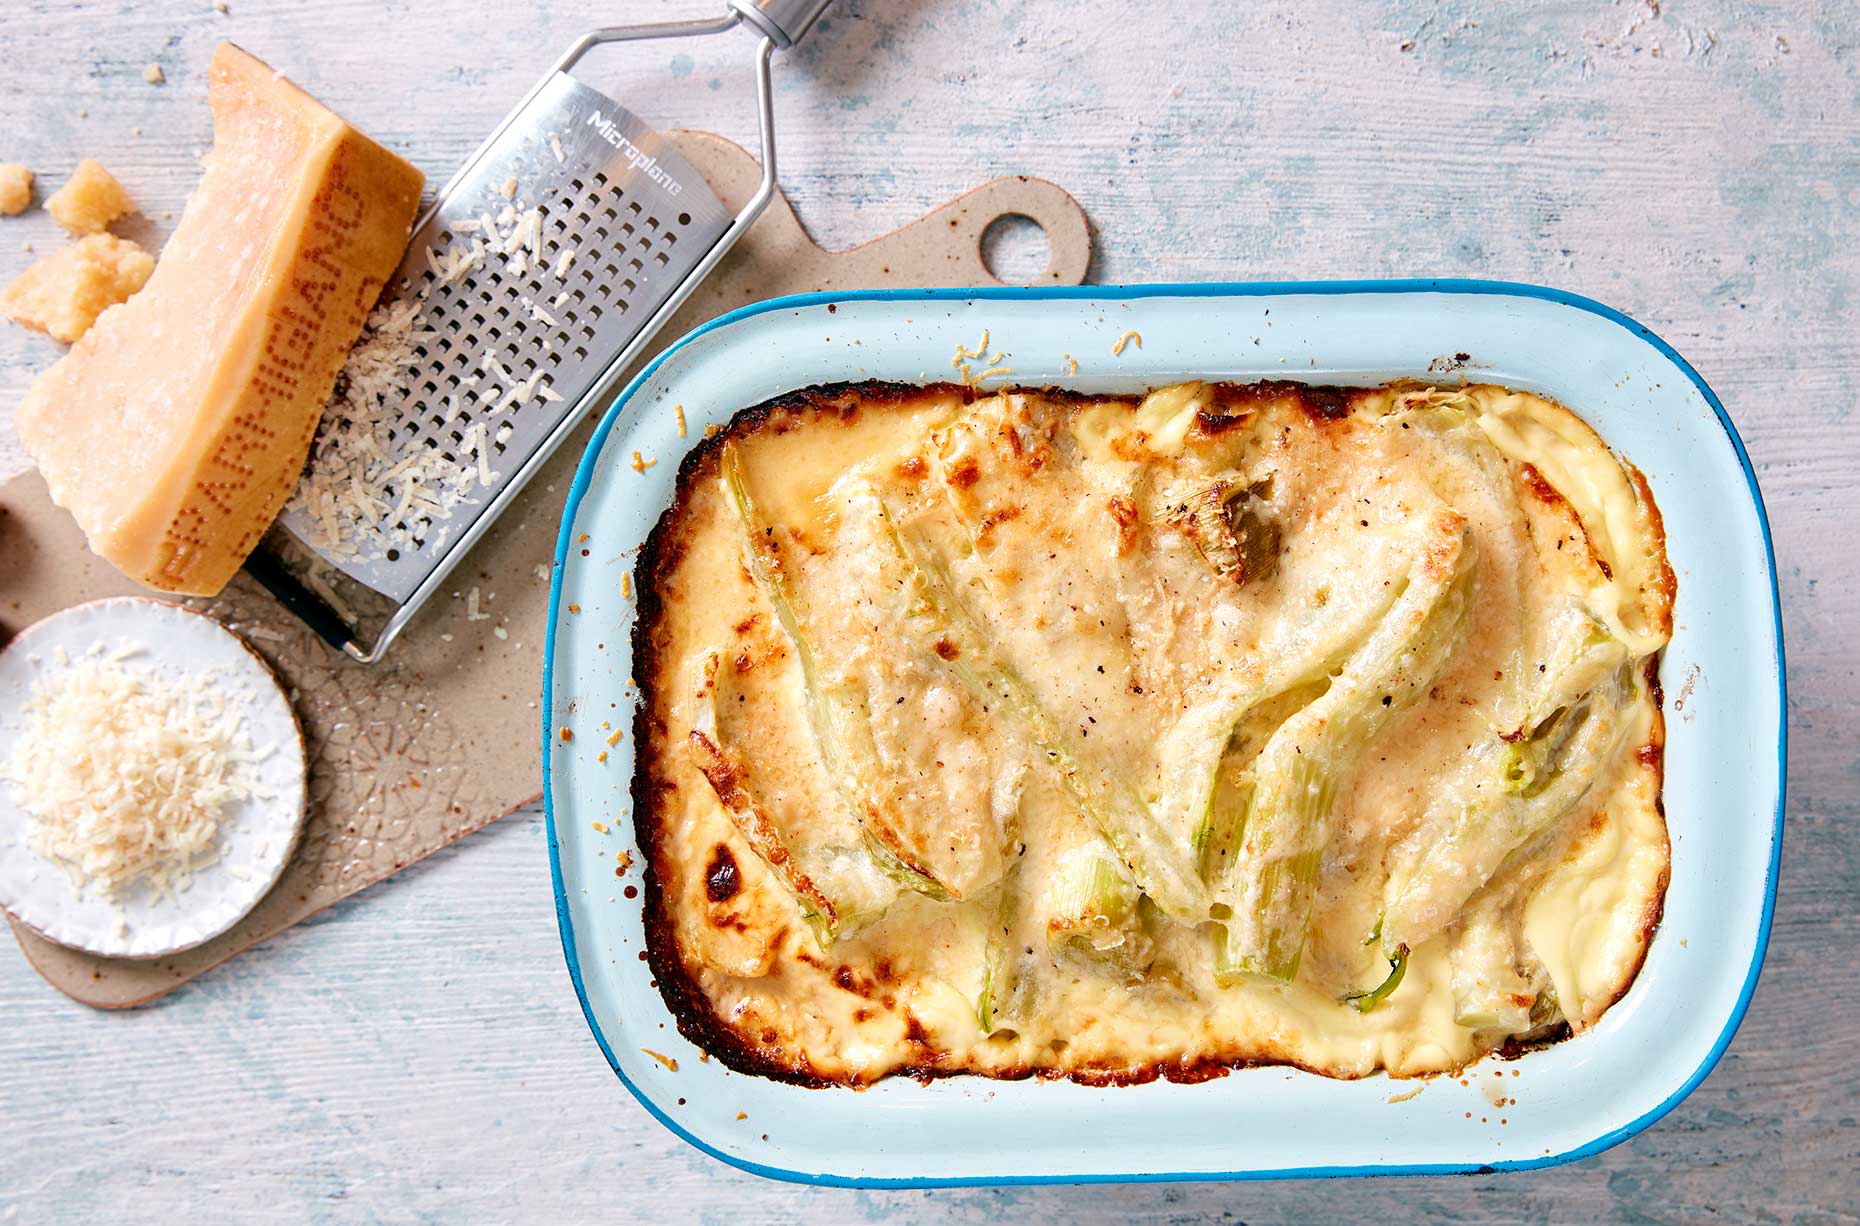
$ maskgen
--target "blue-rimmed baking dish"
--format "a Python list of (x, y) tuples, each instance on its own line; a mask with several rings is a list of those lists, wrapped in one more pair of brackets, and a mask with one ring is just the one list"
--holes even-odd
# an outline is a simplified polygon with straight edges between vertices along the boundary
[[(816, 1183), (896, 1186), (1462, 1172), (1547, 1166), (1598, 1152), (1650, 1126), (1704, 1078), (1728, 1044), (1754, 989), (1774, 908), (1784, 786), (1784, 663), (1771, 543), (1760, 494), (1745, 450), (1716, 396), (1673, 348), (1627, 316), (1575, 295), (1520, 284), (1444, 280), (872, 292), (791, 296), (742, 308), (689, 333), (636, 378), (605, 415), (581, 463), (564, 512), (552, 590), (542, 707), (549, 842), (560, 929), (571, 978), (596, 1039), (622, 1081), (670, 1129), (713, 1156), (762, 1175)], [(1438, 378), (1443, 360), (1475, 378), (1539, 392), (1572, 406), (1647, 474), (1664, 517), (1677, 586), (1674, 636), (1661, 665), (1669, 703), (1664, 797), (1674, 853), (1663, 920), (1630, 992), (1589, 1032), (1504, 1065), (1504, 1112), (1491, 1106), (1492, 1062), (1393, 1102), (1419, 1082), (1338, 1081), (1286, 1068), (1245, 1069), (1203, 1084), (1090, 1087), (1065, 1082), (889, 1079), (866, 1091), (808, 1089), (732, 1072), (682, 1039), (645, 962), (641, 906), (615, 877), (613, 852), (632, 853), (633, 740), (560, 739), (553, 730), (590, 711), (630, 728), (632, 604), (619, 579), (670, 500), (681, 454), (737, 411), (798, 387), (850, 380), (934, 381), (986, 329), (1019, 383), (1126, 392), (1190, 378), (1368, 384), (1399, 377)], [(1143, 339), (1113, 356), (1113, 343), (1132, 330)], [(658, 461), (640, 473), (633, 452)]]

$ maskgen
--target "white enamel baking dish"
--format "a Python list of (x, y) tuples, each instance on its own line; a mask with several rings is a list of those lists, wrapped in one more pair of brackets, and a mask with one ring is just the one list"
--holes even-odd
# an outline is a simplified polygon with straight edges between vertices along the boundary
[[(898, 1186), (1464, 1172), (1540, 1167), (1591, 1155), (1648, 1128), (1706, 1076), (1729, 1042), (1757, 981), (1775, 896), (1784, 778), (1784, 669), (1771, 546), (1759, 491), (1741, 442), (1711, 389), (1666, 343), (1621, 313), (1566, 293), (1519, 285), (1446, 280), (1015, 290), (894, 291), (781, 298), (741, 309), (687, 335), (635, 380), (601, 421), (567, 501), (556, 561), (542, 702), (549, 841), (561, 934), (571, 978), (597, 1042), (628, 1089), (671, 1130), (720, 1160), (772, 1177), (832, 1185)], [(731, 1072), (680, 1037), (642, 959), (642, 909), (615, 874), (615, 849), (632, 852), (631, 603), (619, 580), (670, 499), (681, 455), (734, 412), (800, 386), (868, 378), (919, 382), (947, 377), (957, 345), (975, 346), (985, 328), (1020, 383), (1130, 392), (1190, 377), (1365, 384), (1429, 373), (1430, 364), (1467, 354), (1467, 376), (1541, 392), (1571, 405), (1647, 473), (1664, 516), (1677, 580), (1676, 633), (1661, 666), (1669, 710), (1665, 800), (1674, 850), (1664, 918), (1634, 986), (1591, 1032), (1512, 1062), (1484, 1061), (1462, 1079), (1336, 1081), (1281, 1067), (1244, 1070), (1204, 1084), (1093, 1088), (1063, 1082), (891, 1079), (865, 1091), (806, 1089)], [(629, 731), (615, 747), (586, 733), (602, 717)], [(1130, 330), (1142, 336), (1113, 357), (1113, 342)], [(555, 734), (566, 723), (585, 733), (568, 743)], [(682, 404), (689, 433), (679, 436), (673, 404)], [(635, 472), (634, 451), (657, 463)]]

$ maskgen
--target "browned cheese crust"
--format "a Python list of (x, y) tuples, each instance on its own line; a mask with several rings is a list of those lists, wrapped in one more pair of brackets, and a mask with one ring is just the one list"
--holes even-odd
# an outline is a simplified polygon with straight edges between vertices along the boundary
[[(1670, 853), (1660, 799), (1664, 746), (1658, 652), (1671, 633), (1674, 578), (1649, 483), (1562, 405), (1497, 387), (1337, 388), (1276, 381), (1120, 396), (871, 382), (806, 388), (743, 410), (683, 457), (674, 498), (637, 557), (635, 811), (649, 968), (683, 1035), (734, 1070), (807, 1086), (863, 1086), (888, 1075), (1064, 1078), (1093, 1085), (1206, 1080), (1249, 1065), (1285, 1065), (1337, 1077), (1452, 1072), (1488, 1053), (1507, 1058), (1586, 1030), (1631, 987), (1661, 919)], [(932, 813), (971, 775), (909, 792), (908, 811), (868, 803), (862, 821), (875, 859), (896, 852), (876, 904), (827, 873), (794, 824), (838, 802), (829, 753), (810, 732), (797, 641), (769, 598), (768, 582), (835, 582), (830, 568), (851, 549), (842, 474), (858, 468), (900, 518), (934, 516), (943, 496), (969, 513), (970, 567), (998, 566), (987, 583), (1041, 586), (1095, 566), (1134, 566), (1159, 551), (1164, 486), (1216, 470), (1216, 456), (1240, 476), (1221, 480), (1236, 548), (1219, 557), (1181, 526), (1154, 581), (1174, 607), (1194, 608), (1175, 568), (1202, 556), (1234, 590), (1299, 592), (1274, 598), (1342, 620), (1352, 607), (1344, 585), (1296, 588), (1324, 568), (1299, 550), (1326, 542), (1332, 571), (1370, 573), (1409, 546), (1408, 522), (1438, 505), (1443, 530), (1480, 548), (1460, 633), (1475, 643), (1422, 682), (1342, 775), (1302, 960), (1290, 981), (1231, 976), (1217, 966), (1221, 891), (1194, 898), (1200, 925), (1165, 915), (1146, 884), (1131, 907), (1038, 954), (1020, 911), (1057, 905), (1032, 877), (1069, 861), (1017, 823), (1091, 823), (1034, 734), (947, 678), (979, 662), (959, 632), (926, 637), (910, 667), (930, 688), (899, 691), (898, 709), (947, 708), (976, 771), (946, 847)], [(1418, 908), (1403, 984), (1368, 1011), (1344, 1002), (1380, 962), (1373, 938), (1425, 864), (1432, 781), (1389, 777), (1452, 755), (1410, 746), (1463, 735), (1466, 762), (1484, 762), (1468, 728), (1504, 725), (1503, 742), (1560, 741), (1590, 707), (1567, 701), (1546, 719), (1524, 699), (1530, 679), (1465, 675), (1501, 654), (1492, 626), (1534, 610), (1513, 660), (1552, 660), (1550, 604), (1592, 593), (1596, 636), (1625, 641), (1615, 748), (1570, 813), (1478, 871), (1444, 913)], [(1169, 726), (1205, 692), (1142, 663), (1108, 701), (1090, 689), (1068, 713), (1091, 753), (1105, 736), (1165, 747), (1143, 793), (1158, 811), (1154, 778), (1169, 779)], [(1263, 745), (1323, 684), (1257, 700), (1220, 752), (1209, 823), (1235, 803), (1228, 775), (1257, 787)], [(1138, 474), (1129, 493), (1089, 484), (1044, 508), (1044, 483), (1076, 480), (1088, 454)], [(1428, 429), (1481, 456), (1448, 474), (1413, 472)], [(725, 476), (739, 462), (769, 520), (754, 543)], [(1608, 464), (1614, 502), (1565, 494), (1571, 465)], [(1487, 986), (1477, 958), (1503, 940), (1516, 1015)], [(1501, 474), (1457, 520), (1427, 489), (1467, 490), (1478, 472)], [(1036, 691), (1081, 658), (1056, 647), (1053, 659), (1017, 660)], [(949, 429), (970, 417), (985, 421), (979, 473)], [(1050, 572), (1023, 574), (1011, 550), (1051, 539)], [(877, 647), (910, 655), (908, 634), (873, 612)], [(1362, 495), (1361, 542), (1344, 550), (1333, 533), (1358, 522), (1341, 491)], [(1444, 585), (1457, 556), (1437, 542), (1423, 572)], [(732, 703), (754, 726), (732, 744), (722, 723)], [(1016, 977), (1004, 988), (997, 933), (1010, 933)], [(826, 589), (824, 620), (844, 619), (849, 589)], [(818, 670), (850, 661), (844, 639), (819, 650)], [(1330, 452), (1340, 458), (1320, 479), (1295, 467)], [(1177, 613), (1119, 631), (1140, 639)], [(1333, 658), (1325, 685), (1339, 686), (1348, 652)], [(1498, 999), (1496, 1020), (1467, 1002)], [(1101, 549), (1082, 562), (1059, 549)], [(1241, 505), (1266, 518), (1240, 525)]]

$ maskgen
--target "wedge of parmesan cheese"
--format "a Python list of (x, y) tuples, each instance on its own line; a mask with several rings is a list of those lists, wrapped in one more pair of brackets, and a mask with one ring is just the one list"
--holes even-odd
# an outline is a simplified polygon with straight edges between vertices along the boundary
[(211, 596), (235, 573), (290, 494), (340, 366), (404, 248), (423, 182), (420, 173), (239, 48), (223, 43), (212, 59), (209, 90), (216, 135), (203, 178), (143, 292), (103, 317), (66, 356), (33, 384), (15, 418), (18, 433), (46, 479), (53, 500), (72, 511), (96, 552), (137, 582), (164, 591)]
[(218, 835), (229, 805), (258, 794), (258, 751), (242, 728), (242, 716), (210, 675), (186, 674), (172, 679), (114, 658), (75, 660), (48, 672), (34, 687), (24, 727), (10, 760), (0, 764), (19, 806), (33, 818), (29, 839), (34, 851), (66, 869), (76, 887), (119, 896), (140, 882), (158, 896), (184, 890), (196, 871), (214, 860)]

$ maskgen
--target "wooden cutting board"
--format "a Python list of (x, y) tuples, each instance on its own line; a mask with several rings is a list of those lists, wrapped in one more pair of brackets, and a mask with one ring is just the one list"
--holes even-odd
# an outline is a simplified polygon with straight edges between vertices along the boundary
[[(239, 953), (540, 796), (538, 699), (551, 562), (561, 507), (596, 413), (554, 456), (395, 644), (385, 664), (364, 667), (328, 649), (243, 574), (216, 599), (190, 601), (244, 634), (278, 672), (302, 723), (310, 766), (309, 818), (301, 846), (277, 887), (233, 930), (193, 950), (154, 960), (108, 959), (65, 949), (8, 918), (29, 962), (54, 986), (85, 1004), (126, 1008), (150, 1001)], [(781, 194), (659, 335), (665, 345), (695, 326), (746, 303), (789, 293), (861, 288), (999, 285), (981, 257), (981, 235), (998, 218), (1024, 215), (1045, 230), (1051, 256), (1038, 284), (1079, 284), (1087, 272), (1091, 241), (1084, 212), (1068, 193), (1044, 180), (1014, 175), (989, 181), (910, 225), (846, 252), (825, 252), (809, 238)], [(51, 504), (39, 475), (29, 472), (0, 488), (0, 626), (9, 636), (40, 618), (86, 600), (141, 591), (89, 552), (72, 518)], [(709, 133), (679, 132), (672, 137), (733, 211), (754, 191), (761, 170), (743, 148)], [(489, 620), (467, 621), (464, 598), (475, 586)]]

